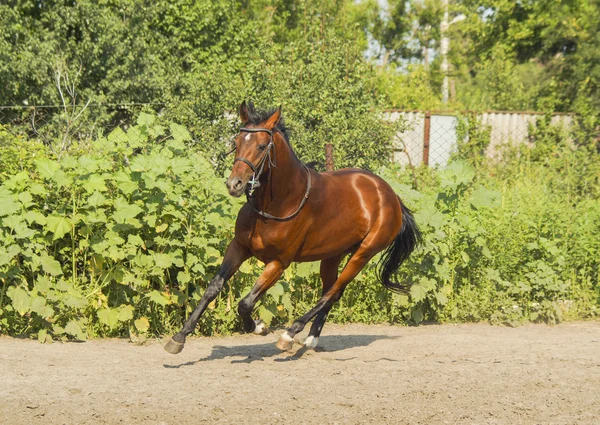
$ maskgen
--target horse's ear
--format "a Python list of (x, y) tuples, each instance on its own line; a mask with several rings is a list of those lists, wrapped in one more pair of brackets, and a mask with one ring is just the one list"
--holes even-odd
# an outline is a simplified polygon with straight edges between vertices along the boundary
[(247, 106), (245, 99), (240, 106), (239, 109), (239, 114), (242, 124), (246, 124), (249, 120), (249, 116), (248, 105)]
[(279, 106), (275, 111), (267, 120), (265, 124), (265, 128), (272, 129), (277, 126), (277, 125), (281, 119), (281, 106)]

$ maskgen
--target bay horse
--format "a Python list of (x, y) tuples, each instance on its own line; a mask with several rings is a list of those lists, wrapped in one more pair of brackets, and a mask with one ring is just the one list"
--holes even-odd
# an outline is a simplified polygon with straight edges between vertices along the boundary
[[(303, 345), (309, 348), (315, 348), (330, 309), (341, 297), (346, 287), (375, 255), (384, 250), (378, 274), (383, 285), (392, 290), (405, 291), (407, 286), (391, 281), (392, 276), (420, 242), (421, 235), (410, 211), (386, 182), (372, 173), (358, 169), (342, 169), (337, 171), (320, 173), (305, 166), (296, 156), (290, 144), (280, 108), (268, 111), (257, 111), (253, 104), (244, 101), (239, 108), (239, 116), (243, 126), (234, 140), (235, 158), (230, 175), (226, 182), (230, 195), (238, 197), (246, 193), (247, 201), (239, 211), (235, 227), (235, 236), (227, 248), (218, 274), (212, 279), (198, 304), (182, 328), (164, 347), (167, 352), (176, 354), (182, 351), (187, 336), (192, 333), (205, 309), (244, 262), (253, 256), (265, 264), (265, 268), (250, 292), (239, 302), (238, 309), (246, 332), (260, 334), (267, 333), (265, 323), (252, 319), (252, 311), (263, 294), (276, 283), (286, 268), (293, 262), (310, 262), (320, 260), (320, 275), (323, 283), (322, 296), (315, 306), (291, 325), (281, 336), (276, 345), (281, 351), (289, 350), (293, 345), (293, 339), (311, 319), (316, 318)], [(339, 275), (337, 270), (346, 255), (350, 258)]]

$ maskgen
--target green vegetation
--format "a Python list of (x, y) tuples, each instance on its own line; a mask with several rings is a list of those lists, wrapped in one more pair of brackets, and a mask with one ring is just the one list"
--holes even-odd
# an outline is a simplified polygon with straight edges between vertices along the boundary
[[(0, 333), (36, 334), (42, 342), (58, 337), (129, 335), (136, 338), (175, 331), (190, 312), (217, 269), (228, 241), (232, 238), (233, 224), (241, 201), (228, 197), (221, 179), (182, 125), (161, 123), (153, 115), (141, 114), (136, 125), (125, 131), (118, 129), (92, 142), (86, 150), (64, 155), (59, 161), (39, 152), (34, 144), (23, 144), (22, 157), (36, 156), (6, 178), (0, 187), (0, 283)], [(565, 140), (547, 136), (530, 152), (515, 152), (514, 161), (500, 166), (470, 166), (468, 157), (454, 162), (444, 170), (419, 170), (420, 191), (413, 190), (413, 177), (402, 170), (382, 168), (381, 172), (412, 209), (425, 237), (425, 246), (402, 267), (401, 280), (414, 284), (408, 296), (391, 294), (377, 282), (373, 263), (353, 283), (331, 315), (334, 321), (399, 322), (487, 320), (514, 325), (530, 320), (550, 322), (596, 316), (599, 302), (600, 212), (598, 155), (583, 148), (574, 151)], [(317, 264), (294, 265), (265, 297), (257, 314), (269, 324), (286, 324), (315, 304), (321, 290)], [(202, 333), (225, 333), (240, 329), (235, 306), (256, 280), (261, 267), (253, 261), (246, 263), (201, 320)], [(556, 155), (536, 157), (553, 142)]]
[[(403, 266), (400, 278), (414, 285), (407, 296), (391, 294), (375, 281), (374, 264), (362, 272), (330, 315), (334, 321), (413, 323), (424, 321), (488, 321), (513, 325), (529, 321), (556, 321), (597, 316), (600, 303), (600, 160), (599, 156), (600, 6), (591, 0), (566, 2), (451, 1), (448, 18), (463, 14), (465, 19), (450, 26), (450, 104), (441, 105), (441, 25), (444, 9), (441, 1), (370, 1), (260, 0), (160, 1), (118, 0), (106, 2), (105, 1), (6, 2), (0, 4), (0, 98), (4, 105), (60, 105), (56, 108), (0, 109), (0, 333), (37, 335), (42, 342), (56, 338), (125, 335), (141, 338), (177, 330), (216, 271), (241, 204), (225, 193), (221, 177), (230, 164), (222, 156), (238, 124), (233, 112), (244, 98), (263, 106), (282, 105), (293, 145), (301, 160), (324, 162), (324, 143), (334, 143), (336, 167), (363, 167), (382, 174), (412, 209), (425, 237), (426, 245)], [(569, 131), (550, 125), (549, 115), (529, 130), (530, 147), (506, 148), (501, 162), (491, 163), (483, 154), (490, 134), (470, 117), (460, 118), (459, 148), (447, 169), (398, 169), (390, 166), (392, 137), (403, 123), (391, 125), (381, 120), (381, 110), (391, 107), (414, 109), (535, 109), (545, 112), (577, 112), (576, 123)], [(314, 306), (321, 289), (315, 264), (292, 266), (264, 299), (256, 313), (273, 326), (289, 322)], [(201, 319), (200, 333), (225, 333), (241, 329), (234, 306), (255, 281), (261, 266), (250, 261)], [(146, 105), (130, 109), (113, 106), (133, 101)]]

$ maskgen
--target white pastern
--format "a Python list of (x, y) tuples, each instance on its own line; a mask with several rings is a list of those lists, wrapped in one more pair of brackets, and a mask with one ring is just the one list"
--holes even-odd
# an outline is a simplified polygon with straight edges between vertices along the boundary
[(281, 336), (280, 339), (287, 342), (293, 342), (293, 337), (287, 332), (289, 331), (285, 331)]
[(256, 326), (253, 332), (254, 334), (261, 335), (265, 332), (266, 326), (264, 322), (260, 321), (256, 321)]
[(304, 346), (310, 349), (314, 349), (317, 347), (319, 338), (311, 335), (310, 335), (305, 339), (304, 344)]

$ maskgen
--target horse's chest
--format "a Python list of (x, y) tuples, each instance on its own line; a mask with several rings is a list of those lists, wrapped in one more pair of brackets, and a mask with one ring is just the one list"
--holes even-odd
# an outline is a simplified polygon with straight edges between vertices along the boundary
[(296, 238), (291, 235), (288, 229), (260, 229), (263, 231), (255, 231), (250, 235), (249, 244), (250, 249), (253, 255), (262, 261), (269, 261), (275, 259), (284, 260), (288, 257), (292, 257), (297, 249)]

